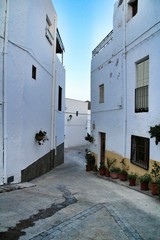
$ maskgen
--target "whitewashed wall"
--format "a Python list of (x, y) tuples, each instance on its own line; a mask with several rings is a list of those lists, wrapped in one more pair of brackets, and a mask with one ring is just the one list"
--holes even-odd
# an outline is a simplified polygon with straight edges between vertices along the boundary
[[(5, 182), (9, 176), (14, 176), (14, 181), (17, 182), (21, 181), (21, 170), (28, 166), (51, 150), (51, 129), (52, 93), (54, 96), (52, 66), (54, 45), (50, 45), (50, 44), (45, 36), (46, 20), (46, 13), (50, 19), (52, 24), (51, 31), (54, 35), (55, 31), (55, 20), (56, 14), (54, 9), (50, 0), (40, 0), (36, 1), (30, 0), (25, 1), (17, 0), (9, 0), (9, 7), (8, 38), (7, 52), (8, 50), (7, 59), (7, 122), (5, 123), (7, 126), (7, 157)], [(44, 145), (39, 146), (35, 140), (35, 134), (40, 130), (46, 131), (49, 141), (45, 142)], [(32, 79), (32, 64), (37, 68), (37, 75), (36, 80)], [(0, 11), (2, 11), (4, 1), (0, 1)], [(3, 32), (0, 26), (0, 34)], [(1, 40), (0, 50), (2, 46), (2, 41)]]
[[(113, 40), (107, 45), (96, 55), (92, 58), (91, 67), (91, 123), (95, 125), (95, 129), (91, 129), (96, 140), (95, 141), (91, 148), (100, 158), (100, 142), (99, 133), (102, 132), (106, 133), (106, 149), (125, 157), (130, 158), (131, 138), (132, 134), (149, 138), (149, 127), (159, 123), (159, 109), (158, 107), (160, 99), (159, 88), (159, 78), (160, 38), (160, 12), (159, 8), (160, 4), (160, 0), (152, 1), (146, 0), (144, 1), (138, 1), (138, 12), (135, 17), (129, 18), (128, 11), (128, 1), (123, 1), (122, 5), (118, 6), (119, 1), (116, 1), (114, 8), (113, 19)], [(149, 55), (149, 113), (135, 113), (134, 108), (136, 76), (135, 62)], [(150, 158), (159, 161), (160, 150), (155, 144), (154, 139), (150, 139)], [(99, 85), (104, 84), (105, 94), (104, 99), (104, 103), (99, 104)]]
[[(57, 56), (56, 57), (56, 129), (54, 130), (55, 132), (55, 147), (59, 146), (60, 144), (64, 143), (64, 127), (65, 109), (65, 70), (62, 64)], [(62, 89), (62, 111), (58, 111), (58, 93), (59, 85)]]
[[(70, 99), (66, 98), (65, 117), (65, 146), (66, 148), (71, 147), (86, 145), (89, 143), (85, 140), (85, 136), (87, 135), (87, 132), (89, 132), (88, 125), (90, 114), (88, 114), (88, 102), (80, 101), (81, 100)], [(70, 121), (69, 115), (73, 116), (72, 117)], [(76, 111), (78, 111), (78, 116), (76, 116)]]

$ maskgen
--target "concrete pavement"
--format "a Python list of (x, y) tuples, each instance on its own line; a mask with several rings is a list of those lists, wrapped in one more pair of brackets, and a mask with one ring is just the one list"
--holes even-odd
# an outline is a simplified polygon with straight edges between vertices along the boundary
[(30, 186), (9, 192), (4, 192), (0, 194), (0, 239), (40, 240), (55, 239), (87, 239), (85, 240), (94, 239), (111, 239), (131, 239), (160, 240), (160, 202), (158, 199), (128, 188), (111, 181), (108, 181), (107, 178), (99, 178), (94, 172), (85, 172), (85, 148), (73, 148), (65, 151), (65, 163), (48, 173), (30, 182)]

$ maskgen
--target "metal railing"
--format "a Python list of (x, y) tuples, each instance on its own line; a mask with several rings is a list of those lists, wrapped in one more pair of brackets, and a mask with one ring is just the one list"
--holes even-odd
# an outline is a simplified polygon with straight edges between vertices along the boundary
[(98, 45), (92, 52), (92, 57), (93, 57), (97, 54), (107, 45), (112, 41), (113, 37), (113, 30), (98, 44)]

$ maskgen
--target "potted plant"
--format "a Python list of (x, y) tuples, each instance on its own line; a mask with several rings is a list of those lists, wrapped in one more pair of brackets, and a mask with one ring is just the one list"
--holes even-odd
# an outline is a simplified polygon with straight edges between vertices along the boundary
[(86, 171), (92, 171), (94, 167), (95, 162), (95, 158), (94, 155), (91, 154), (90, 150), (86, 149), (86, 156), (85, 154), (86, 162)]
[(156, 125), (153, 127), (150, 126), (150, 128), (149, 133), (151, 138), (155, 137), (155, 142), (157, 146), (159, 141), (160, 143), (160, 124), (158, 125)]
[(119, 174), (121, 170), (119, 167), (111, 167), (110, 170), (110, 175), (113, 179), (117, 179), (119, 176)]
[(126, 168), (125, 159), (123, 158), (120, 163), (122, 164), (122, 168), (119, 174), (119, 177), (120, 181), (127, 181), (127, 176), (128, 174)]
[(155, 160), (154, 163), (153, 163), (151, 172), (152, 178), (151, 187), (151, 191), (153, 195), (158, 195), (158, 187), (157, 182), (160, 177), (160, 166)]
[(136, 184), (137, 174), (132, 172), (129, 174), (128, 175), (129, 185), (131, 186), (135, 186)]
[(158, 195), (160, 199), (160, 177), (157, 181), (158, 191)]
[(87, 135), (85, 138), (85, 140), (91, 142), (92, 144), (94, 140), (93, 136), (91, 136), (88, 132)]
[(94, 164), (93, 169), (94, 172), (98, 172), (98, 169), (96, 164), (95, 166)]
[(151, 180), (151, 178), (150, 174), (146, 174), (148, 173), (144, 174), (144, 175), (140, 177), (140, 189), (144, 191), (150, 190), (149, 189), (148, 185)]
[(122, 169), (119, 173), (119, 177), (120, 181), (127, 181), (128, 174), (126, 170), (124, 169)]
[(113, 165), (116, 160), (117, 159), (113, 159), (107, 158), (107, 162), (106, 175), (108, 177), (110, 177), (110, 167)]
[(100, 162), (99, 173), (101, 176), (106, 175), (106, 167), (104, 163), (102, 162)]
[(43, 141), (44, 142), (49, 140), (47, 136), (47, 132), (40, 130), (39, 132), (35, 134), (35, 138), (39, 145), (43, 145)]

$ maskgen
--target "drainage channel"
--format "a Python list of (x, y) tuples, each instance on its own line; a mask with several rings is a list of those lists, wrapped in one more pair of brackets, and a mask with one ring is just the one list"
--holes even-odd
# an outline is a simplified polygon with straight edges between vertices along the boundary
[(35, 214), (31, 215), (28, 219), (21, 220), (15, 227), (11, 227), (5, 232), (0, 232), (0, 239), (3, 240), (18, 240), (20, 236), (22, 236), (26, 234), (23, 230), (29, 227), (33, 227), (34, 226), (36, 221), (40, 220), (45, 219), (52, 216), (57, 212), (63, 209), (72, 204), (77, 203), (77, 200), (71, 193), (64, 185), (60, 185), (56, 188), (59, 190), (63, 193), (63, 197), (65, 198), (65, 201), (61, 203), (57, 204), (54, 204), (54, 203), (48, 208), (44, 209), (40, 209), (37, 214)]

